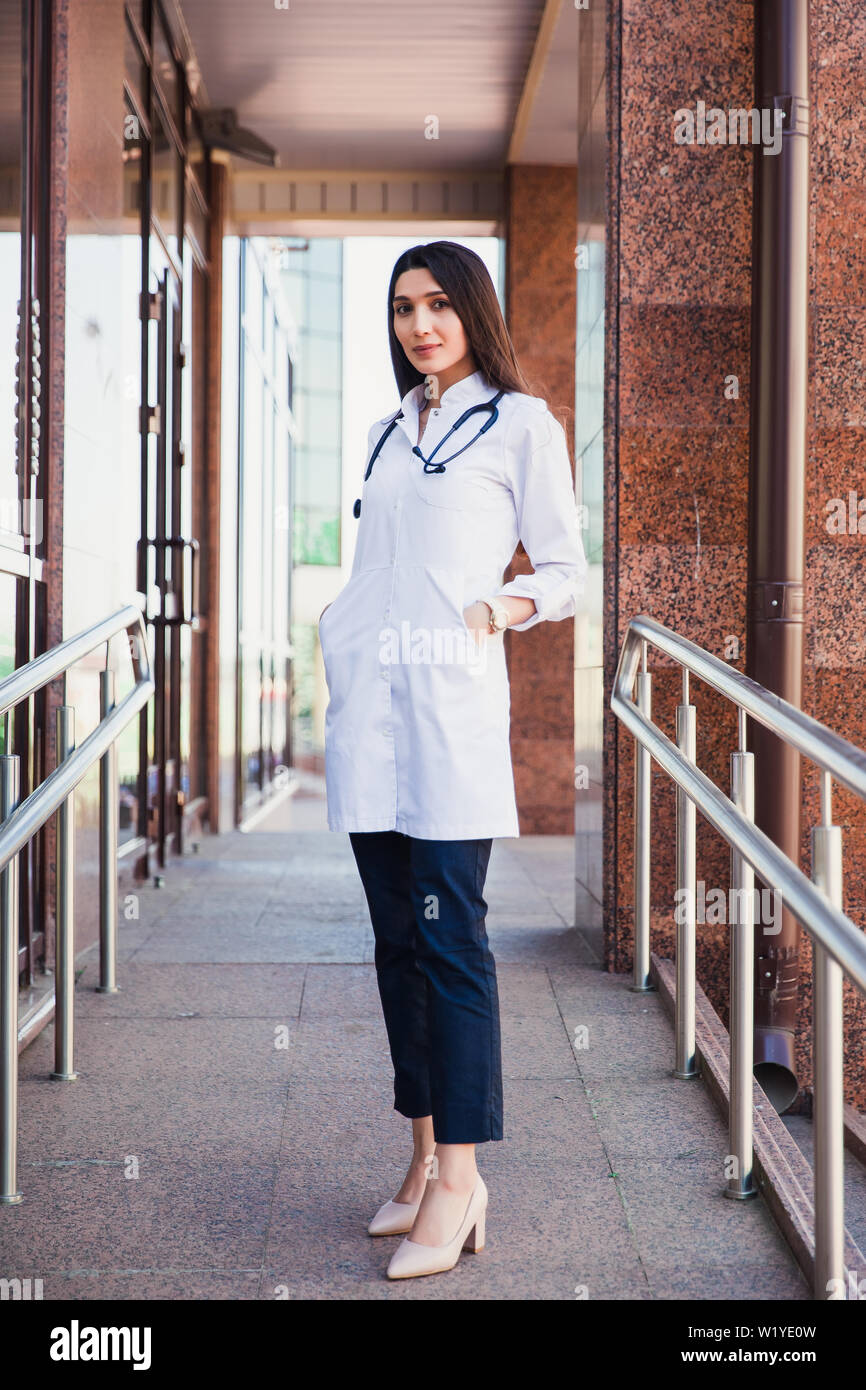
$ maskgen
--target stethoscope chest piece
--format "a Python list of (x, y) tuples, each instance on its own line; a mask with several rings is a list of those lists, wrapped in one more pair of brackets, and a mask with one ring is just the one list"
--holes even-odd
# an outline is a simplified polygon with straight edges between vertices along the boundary
[[(434, 449), (429, 459), (425, 457), (419, 446), (413, 446), (412, 453), (422, 461), (425, 473), (444, 473), (446, 469), (445, 465), (464, 452), (493, 426), (498, 417), (498, 404), (505, 392), (501, 389), (494, 397), (465, 411)], [(487, 412), (490, 417), (469, 443), (465, 445), (447, 459), (439, 462), (433, 462), (435, 455), (442, 446), (471, 416), (479, 411)], [(388, 425), (373, 451), (364, 476), (364, 482), (369, 478), (374, 463), (387, 439), (402, 415), (402, 410)], [(354, 504), (353, 514), (356, 519), (361, 515), (361, 499), (357, 498)]]

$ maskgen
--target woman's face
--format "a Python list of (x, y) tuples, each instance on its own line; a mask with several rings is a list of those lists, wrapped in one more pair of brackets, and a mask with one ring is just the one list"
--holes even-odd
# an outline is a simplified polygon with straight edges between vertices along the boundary
[(392, 306), (394, 331), (410, 363), (425, 375), (440, 378), (442, 391), (448, 384), (475, 369), (468, 340), (461, 321), (452, 307), (447, 295), (427, 267), (404, 271), (396, 281)]

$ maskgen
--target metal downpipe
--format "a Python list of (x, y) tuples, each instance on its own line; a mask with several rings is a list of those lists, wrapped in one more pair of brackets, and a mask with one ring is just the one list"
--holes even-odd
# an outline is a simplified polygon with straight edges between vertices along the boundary
[[(755, 105), (760, 111), (784, 110), (780, 153), (754, 145), (753, 184), (749, 511), (746, 674), (800, 708), (802, 699), (805, 479), (808, 327), (809, 215), (808, 0), (754, 0)], [(799, 923), (781, 903), (774, 922), (763, 912), (756, 914), (754, 1074), (779, 1112), (789, 1108), (799, 1091), (794, 1048), (799, 979)], [(755, 821), (795, 863), (799, 863), (801, 810), (800, 755), (755, 721), (750, 721), (750, 746), (756, 756)], [(774, 906), (770, 887), (755, 877), (762, 901)]]

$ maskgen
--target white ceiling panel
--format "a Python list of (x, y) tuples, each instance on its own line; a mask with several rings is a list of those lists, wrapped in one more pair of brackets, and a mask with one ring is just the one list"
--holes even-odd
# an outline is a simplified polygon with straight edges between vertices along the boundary
[[(200, 67), (210, 105), (236, 108), (240, 123), (276, 147), (282, 166), (296, 170), (356, 169), (437, 171), (503, 168), (514, 122), (546, 0), (437, 0), (436, 5), (398, 0), (289, 0), (289, 9), (277, 8), (273, 0), (182, 0), (181, 10)], [(546, 125), (559, 122), (556, 93), (543, 81)], [(438, 139), (424, 138), (432, 116), (438, 120)], [(576, 13), (567, 0), (562, 9)]]

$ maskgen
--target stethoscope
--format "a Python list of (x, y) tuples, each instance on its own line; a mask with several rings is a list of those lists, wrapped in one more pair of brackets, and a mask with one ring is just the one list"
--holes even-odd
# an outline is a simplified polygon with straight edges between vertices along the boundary
[[(495, 424), (498, 417), (498, 404), (505, 392), (501, 389), (495, 396), (466, 410), (437, 444), (428, 459), (417, 444), (412, 449), (412, 453), (423, 461), (425, 473), (445, 473), (447, 464), (464, 452)], [(480, 411), (489, 413), (490, 417), (471, 440), (448, 458), (434, 463), (435, 456), (448, 439), (460, 429), (472, 415)], [(401, 409), (384, 431), (375, 448), (368, 463), (364, 477), (364, 483), (369, 478), (375, 461), (388, 438), (403, 414)], [(357, 519), (361, 514), (361, 499), (357, 498), (352, 512)]]

